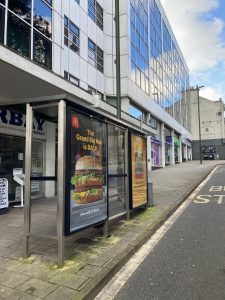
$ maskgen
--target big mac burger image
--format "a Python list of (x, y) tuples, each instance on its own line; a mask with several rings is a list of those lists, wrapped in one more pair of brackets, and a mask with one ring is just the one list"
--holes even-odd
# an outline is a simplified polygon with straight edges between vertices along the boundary
[(102, 166), (101, 161), (97, 157), (91, 156), (82, 156), (77, 162), (75, 168), (75, 175), (71, 179), (71, 184), (75, 186), (75, 190), (72, 193), (72, 199), (75, 203), (80, 204), (84, 204), (94, 202), (102, 199), (103, 195), (104, 175), (103, 177)]

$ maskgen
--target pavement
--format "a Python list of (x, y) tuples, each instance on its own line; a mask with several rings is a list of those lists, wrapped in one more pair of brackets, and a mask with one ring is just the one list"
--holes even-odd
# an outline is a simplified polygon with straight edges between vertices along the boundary
[[(121, 220), (110, 225), (109, 238), (104, 238), (102, 228), (91, 228), (65, 239), (65, 265), (62, 269), (56, 266), (57, 252), (57, 246), (56, 241), (42, 238), (31, 238), (31, 256), (27, 259), (22, 259), (23, 241), (23, 209), (11, 208), (9, 213), (0, 216), (0, 299), (17, 299), (30, 300), (45, 299), (49, 300), (92, 299), (103, 286), (146, 241), (176, 209), (195, 188), (211, 171), (217, 164), (225, 164), (225, 161), (204, 161), (201, 166), (197, 160), (179, 165), (170, 166), (164, 169), (155, 170), (150, 173), (153, 183), (153, 192), (154, 206), (146, 209), (137, 209), (129, 221)], [(56, 227), (56, 199), (50, 199), (46, 201), (32, 201), (31, 229), (33, 233), (46, 234), (54, 234)]]

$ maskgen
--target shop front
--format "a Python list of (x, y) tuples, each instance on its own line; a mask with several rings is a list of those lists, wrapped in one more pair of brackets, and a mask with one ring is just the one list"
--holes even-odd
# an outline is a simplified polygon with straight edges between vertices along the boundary
[(157, 137), (153, 137), (152, 135), (151, 140), (151, 156), (152, 166), (153, 168), (157, 168), (161, 167), (161, 140)]
[(172, 153), (172, 137), (170, 136), (166, 136), (165, 141), (165, 164), (167, 165), (171, 165), (172, 163), (171, 157)]
[[(17, 111), (0, 108), (0, 178), (4, 178), (8, 180), (8, 193), (9, 203), (14, 203), (21, 200), (21, 189), (18, 183), (14, 179), (14, 173), (24, 173), (25, 161), (25, 136), (26, 132), (25, 123), (25, 115), (22, 113)], [(45, 120), (38, 118), (34, 119), (33, 128), (33, 134), (34, 138), (32, 142), (34, 151), (32, 157), (32, 176), (42, 176), (45, 166), (44, 153), (45, 149), (46, 133), (47, 126)], [(32, 198), (39, 198), (44, 196), (44, 188), (42, 182), (32, 181), (31, 190)]]
[(179, 155), (180, 157), (180, 152), (181, 142), (177, 135), (175, 133), (174, 135), (174, 159), (175, 163), (179, 163), (180, 162), (180, 158)]

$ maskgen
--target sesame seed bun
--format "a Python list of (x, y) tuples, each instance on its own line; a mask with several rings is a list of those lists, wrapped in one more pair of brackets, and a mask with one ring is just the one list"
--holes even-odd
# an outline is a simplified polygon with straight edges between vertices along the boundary
[(102, 171), (102, 166), (101, 162), (97, 157), (91, 156), (83, 156), (77, 161), (75, 169), (76, 171), (89, 170), (97, 170)]

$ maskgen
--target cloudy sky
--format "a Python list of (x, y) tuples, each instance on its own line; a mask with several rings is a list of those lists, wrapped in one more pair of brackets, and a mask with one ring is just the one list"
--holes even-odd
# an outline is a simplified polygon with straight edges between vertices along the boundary
[(190, 70), (190, 84), (194, 86), (199, 85), (199, 86), (203, 85), (206, 87), (201, 91), (201, 95), (215, 101), (222, 97), (225, 103), (225, 0), (161, 0), (171, 25)]

